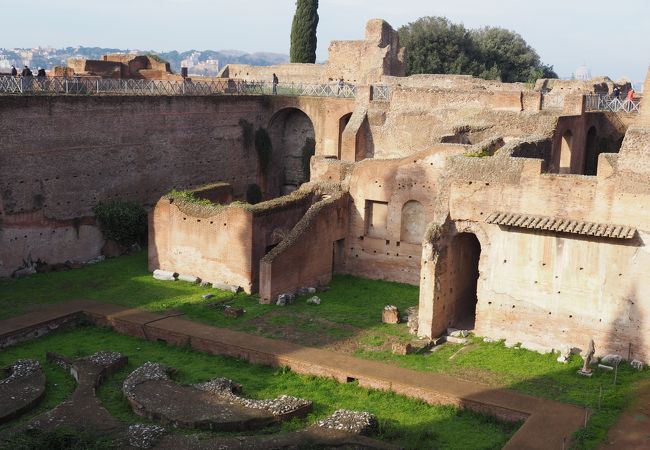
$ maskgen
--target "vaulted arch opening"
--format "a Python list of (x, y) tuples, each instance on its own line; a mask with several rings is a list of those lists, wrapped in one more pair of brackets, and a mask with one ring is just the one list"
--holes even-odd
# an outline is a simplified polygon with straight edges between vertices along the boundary
[(315, 133), (313, 124), (309, 116), (299, 109), (295, 108), (286, 108), (277, 112), (272, 118), (268, 128), (272, 146), (271, 163), (265, 175), (267, 195), (272, 197), (287, 194), (295, 190), (303, 183), (309, 181), (310, 175), (309, 170), (311, 157), (315, 152)]
[(401, 217), (401, 224), (400, 241), (416, 244), (420, 244), (424, 236), (426, 224), (426, 221), (424, 209), (420, 202), (413, 200), (405, 203), (402, 208)]

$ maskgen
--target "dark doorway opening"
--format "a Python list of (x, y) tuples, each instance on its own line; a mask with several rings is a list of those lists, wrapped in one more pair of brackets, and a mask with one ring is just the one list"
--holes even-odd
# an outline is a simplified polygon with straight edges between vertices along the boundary
[(596, 128), (592, 126), (588, 131), (586, 139), (586, 149), (585, 153), (586, 157), (585, 164), (585, 175), (597, 175), (597, 168), (599, 152), (597, 134)]
[(450, 276), (451, 280), (449, 293), (450, 301), (447, 305), (449, 322), (448, 327), (466, 330), (471, 330), (475, 328), (477, 297), (477, 289), (479, 274), (479, 264), (481, 249), (480, 243), (474, 233), (461, 233), (453, 238), (451, 246)]
[(345, 239), (341, 239), (334, 242), (333, 245), (332, 273), (342, 273), (344, 265), (344, 257), (345, 243)]

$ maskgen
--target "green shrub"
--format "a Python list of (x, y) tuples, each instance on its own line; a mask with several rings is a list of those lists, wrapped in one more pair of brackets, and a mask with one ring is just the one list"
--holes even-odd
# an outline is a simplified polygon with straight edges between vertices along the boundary
[(258, 157), (260, 166), (262, 173), (266, 173), (267, 168), (269, 163), (270, 163), (272, 151), (272, 145), (270, 137), (267, 131), (263, 128), (259, 128), (255, 133), (255, 147)]
[(206, 199), (201, 198), (197, 197), (194, 191), (181, 190), (181, 191), (173, 189), (167, 196), (171, 198), (177, 200), (182, 200), (191, 203), (202, 205), (210, 205), (213, 203)]
[(249, 184), (246, 191), (246, 202), (250, 204), (256, 204), (262, 201), (262, 192), (260, 187), (256, 184)]
[(133, 202), (125, 202), (113, 201), (111, 202), (102, 202), (95, 206), (93, 210), (94, 214), (100, 225), (104, 236), (108, 240), (112, 240), (124, 246), (129, 246), (135, 243), (145, 243), (147, 235), (147, 214), (143, 207), (137, 203)]

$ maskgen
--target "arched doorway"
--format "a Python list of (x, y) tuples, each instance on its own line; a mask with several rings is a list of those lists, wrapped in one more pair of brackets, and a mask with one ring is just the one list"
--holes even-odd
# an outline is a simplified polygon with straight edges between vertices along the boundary
[(585, 168), (584, 175), (597, 175), (597, 168), (599, 151), (598, 147), (597, 130), (593, 125), (588, 131), (586, 139), (586, 144), (585, 153), (586, 157), (585, 162)]
[(267, 181), (266, 186), (268, 196), (274, 197), (287, 194), (295, 190), (303, 183), (309, 181), (310, 175), (309, 170), (310, 158), (315, 154), (315, 133), (312, 121), (304, 112), (296, 108), (286, 108), (277, 112), (272, 118), (269, 125), (269, 135), (271, 139), (273, 151), (271, 158), (271, 164), (265, 176)]
[(479, 262), (481, 250), (481, 244), (474, 233), (460, 233), (453, 238), (449, 247), (446, 274), (448, 289), (443, 293), (447, 300), (442, 304), (447, 327), (468, 330), (474, 329), (476, 316), (477, 292), (479, 273)]
[(570, 130), (566, 130), (562, 136), (560, 151), (560, 156), (559, 173), (571, 173), (572, 147), (572, 143), (573, 135)]
[(350, 120), (352, 116), (352, 113), (348, 113), (340, 118), (339, 120), (339, 124), (338, 147), (338, 159), (340, 160), (342, 155), (343, 135), (343, 133)]

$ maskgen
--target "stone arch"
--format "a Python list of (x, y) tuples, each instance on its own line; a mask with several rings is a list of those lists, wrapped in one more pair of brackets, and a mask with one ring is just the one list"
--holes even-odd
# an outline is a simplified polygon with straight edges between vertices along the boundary
[(352, 116), (352, 112), (351, 112), (344, 115), (339, 119), (338, 124), (338, 159), (340, 160), (342, 156), (343, 137), (343, 133), (350, 120)]
[(420, 244), (424, 236), (426, 224), (426, 220), (424, 208), (421, 203), (415, 200), (411, 200), (403, 204), (401, 215), (401, 222), (400, 241), (416, 244)]
[(268, 128), (273, 150), (271, 159), (272, 163), (266, 175), (267, 183), (266, 182), (267, 195), (274, 196), (287, 194), (296, 189), (310, 178), (309, 167), (310, 158), (315, 154), (315, 130), (312, 120), (304, 111), (294, 107), (287, 107), (276, 112), (271, 119)]
[(597, 175), (597, 168), (599, 152), (598, 145), (598, 134), (597, 130), (595, 126), (591, 126), (588, 131), (586, 136), (585, 145), (585, 168), (584, 175)]
[(567, 129), (563, 134), (561, 140), (560, 152), (559, 173), (571, 173), (572, 159), (572, 149), (573, 133)]
[(480, 304), (481, 294), (480, 267), (486, 260), (486, 252), (489, 247), (489, 239), (482, 227), (478, 223), (465, 221), (447, 222), (439, 225), (431, 224), (427, 230), (423, 250), (420, 289), (419, 314), (419, 335), (429, 337), (436, 337), (445, 333), (448, 328), (475, 329), (480, 323), (477, 314)]

